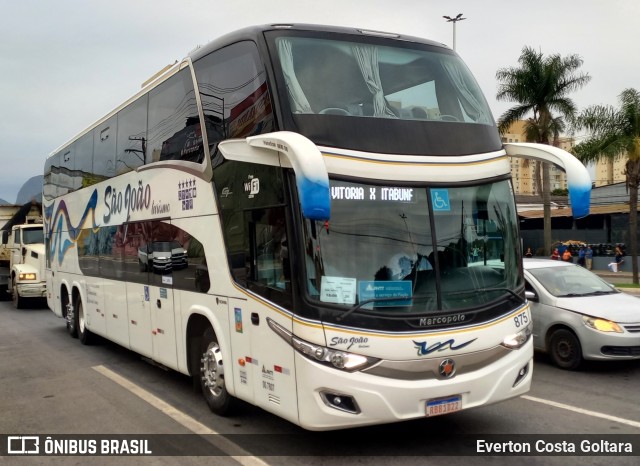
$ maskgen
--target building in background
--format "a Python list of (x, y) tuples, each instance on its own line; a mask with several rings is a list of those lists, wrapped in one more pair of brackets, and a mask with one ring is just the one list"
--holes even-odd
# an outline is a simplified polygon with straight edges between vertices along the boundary
[[(535, 182), (536, 166), (535, 161), (519, 158), (511, 158), (511, 170), (514, 189), (516, 194), (527, 195), (538, 195)], [(507, 132), (501, 135), (503, 143), (511, 143), (526, 142), (524, 126), (526, 121), (521, 120), (512, 124)], [(567, 184), (566, 177), (563, 171), (552, 165), (549, 172), (551, 187), (551, 191), (560, 189), (567, 190)], [(575, 142), (574, 138), (562, 137), (558, 141), (557, 146), (569, 152), (570, 152)]]

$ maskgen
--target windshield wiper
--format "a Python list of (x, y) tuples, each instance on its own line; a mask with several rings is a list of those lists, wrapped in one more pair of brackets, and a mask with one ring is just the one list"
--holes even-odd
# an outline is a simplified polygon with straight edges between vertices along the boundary
[(557, 296), (559, 297), (581, 297), (590, 296), (605, 295), (617, 293), (618, 291), (614, 290), (606, 291), (599, 290), (597, 291), (582, 293), (570, 293), (562, 295)]
[(336, 317), (336, 319), (338, 322), (343, 320), (351, 314), (364, 306), (364, 305), (377, 302), (383, 302), (412, 299), (412, 296), (397, 296), (393, 297), (374, 298), (363, 301), (352, 307), (343, 313)]
[[(379, 298), (374, 298), (363, 301), (352, 307), (335, 318), (339, 322), (343, 320), (351, 314), (368, 304), (378, 302), (384, 302), (406, 300), (411, 300), (429, 298), (433, 298), (436, 296), (430, 295), (420, 295), (408, 296), (399, 296)], [(446, 295), (456, 295), (483, 292), (504, 291), (516, 298), (524, 305), (525, 300), (515, 292), (507, 288), (484, 288), (482, 289), (478, 289), (455, 292), (447, 292)]]
[(498, 288), (487, 288), (473, 289), (455, 292), (447, 292), (442, 294), (451, 295), (456, 295), (472, 293), (486, 292), (503, 291), (507, 292), (520, 301), (524, 304), (525, 300), (519, 295), (510, 289), (508, 288), (496, 287)]

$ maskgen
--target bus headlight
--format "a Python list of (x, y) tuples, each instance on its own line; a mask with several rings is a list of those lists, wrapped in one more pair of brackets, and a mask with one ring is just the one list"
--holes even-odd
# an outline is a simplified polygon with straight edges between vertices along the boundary
[(351, 372), (369, 367), (377, 363), (379, 359), (333, 349), (311, 343), (294, 336), (288, 331), (271, 319), (267, 317), (267, 322), (270, 328), (297, 351), (307, 358), (319, 363), (327, 365), (340, 370)]
[(617, 323), (604, 319), (586, 316), (583, 316), (583, 321), (586, 326), (595, 330), (603, 332), (608, 332), (623, 333), (622, 329)]
[(518, 349), (524, 345), (528, 341), (532, 334), (532, 324), (530, 324), (518, 332), (505, 337), (501, 345), (509, 349)]
[(36, 273), (30, 272), (32, 273), (21, 272), (23, 273), (19, 273), (18, 278), (19, 276), (19, 281), (28, 280), (36, 280), (37, 278)]

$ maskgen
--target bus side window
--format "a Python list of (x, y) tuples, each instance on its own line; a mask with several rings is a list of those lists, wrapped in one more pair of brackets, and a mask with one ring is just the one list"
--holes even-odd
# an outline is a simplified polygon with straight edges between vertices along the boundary
[(150, 91), (148, 109), (148, 144), (146, 148), (146, 163), (167, 160), (182, 160), (194, 162), (201, 162), (204, 156), (200, 123), (196, 104), (195, 93), (190, 68), (185, 68), (154, 89)]
[(148, 96), (144, 95), (119, 112), (117, 116), (117, 139), (116, 174), (120, 174), (125, 173), (147, 163), (147, 102)]

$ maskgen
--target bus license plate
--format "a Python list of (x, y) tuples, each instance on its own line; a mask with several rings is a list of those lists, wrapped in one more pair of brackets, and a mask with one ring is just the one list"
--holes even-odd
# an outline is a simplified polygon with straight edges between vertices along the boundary
[(461, 395), (455, 395), (447, 397), (427, 400), (426, 407), (426, 416), (434, 416), (446, 414), (458, 411), (462, 409), (462, 404)]

